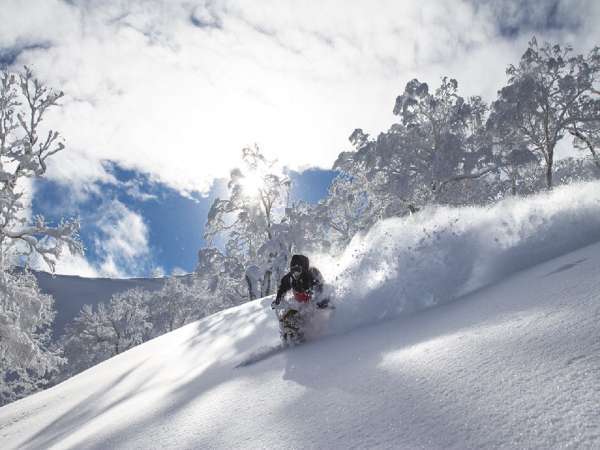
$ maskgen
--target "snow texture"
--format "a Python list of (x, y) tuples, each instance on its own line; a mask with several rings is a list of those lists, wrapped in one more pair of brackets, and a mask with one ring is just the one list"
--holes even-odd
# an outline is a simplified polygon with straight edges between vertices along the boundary
[(274, 345), (270, 347), (264, 347), (252, 352), (252, 353), (237, 365), (236, 368), (246, 367), (257, 363), (273, 356), (286, 350), (288, 348), (280, 343), (281, 344)]
[[(53, 388), (0, 408), (0, 437), (3, 449), (206, 448), (519, 448), (600, 448), (600, 424), (598, 420), (600, 361), (598, 357), (597, 323), (600, 312), (600, 257), (598, 184), (575, 186), (520, 202), (508, 202), (486, 210), (432, 211), (426, 230), (441, 230), (440, 238), (428, 237), (418, 247), (424, 228), (408, 221), (389, 221), (353, 244), (357, 255), (341, 266), (340, 277), (350, 269), (363, 267), (364, 275), (355, 270), (352, 292), (338, 300), (334, 321), (345, 331), (281, 352), (246, 367), (235, 367), (262, 348), (271, 348), (278, 344), (278, 326), (268, 298), (231, 308), (136, 347), (82, 373)], [(369, 326), (352, 327), (376, 320), (373, 309), (390, 307), (387, 318), (430, 305), (430, 300), (409, 289), (426, 290), (425, 279), (433, 285), (427, 292), (455, 301)], [(422, 275), (409, 265), (407, 246), (412, 244)], [(385, 269), (385, 277), (378, 280), (376, 268)], [(596, 237), (596, 243), (575, 250)], [(369, 242), (372, 252), (360, 246)]]
[(452, 300), (503, 279), (514, 273), (594, 242), (600, 241), (600, 183), (594, 182), (560, 187), (552, 191), (527, 198), (510, 198), (487, 208), (470, 207), (458, 208), (431, 208), (409, 218), (385, 220), (376, 225), (368, 234), (355, 238), (335, 266), (329, 261), (317, 258), (317, 264), (327, 270), (324, 278), (332, 280), (337, 287), (336, 297), (345, 305), (336, 312), (334, 332), (346, 331), (360, 325), (399, 316)]

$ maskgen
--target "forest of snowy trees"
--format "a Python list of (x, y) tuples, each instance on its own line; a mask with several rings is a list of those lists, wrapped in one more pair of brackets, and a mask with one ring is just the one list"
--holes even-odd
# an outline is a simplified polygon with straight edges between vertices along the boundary
[[(65, 221), (57, 227), (48, 227), (40, 216), (28, 221), (21, 198), (26, 187), (21, 180), (45, 175), (45, 160), (64, 148), (58, 131), (40, 129), (44, 111), (57, 106), (62, 94), (45, 87), (27, 68), (21, 74), (1, 73), (0, 97), (0, 405), (77, 373), (147, 340), (222, 309), (274, 293), (293, 253), (339, 255), (355, 236), (366, 231), (381, 219), (417, 214), (430, 205), (488, 205), (507, 196), (527, 195), (561, 184), (600, 177), (600, 50), (597, 46), (586, 55), (575, 54), (569, 46), (538, 44), (534, 37), (518, 63), (507, 68), (507, 81), (490, 105), (480, 97), (461, 97), (458, 81), (444, 76), (436, 87), (415, 79), (408, 81), (393, 105), (394, 124), (374, 138), (358, 128), (349, 135), (353, 149), (340, 153), (333, 167), (337, 172), (326, 197), (316, 204), (290, 200), (291, 181), (283, 167), (265, 157), (257, 146), (243, 148), (239, 167), (230, 172), (227, 197), (214, 200), (203, 231), (208, 247), (200, 249), (197, 268), (193, 274), (169, 278), (160, 290), (153, 292), (135, 289), (116, 294), (105, 304), (84, 307), (59, 339), (51, 339), (49, 328), (53, 317), (52, 298), (40, 292), (31, 273), (12, 270), (34, 256), (41, 257), (51, 269), (65, 244), (73, 254), (81, 251), (77, 221)], [(574, 150), (567, 157), (556, 159), (557, 148), (565, 143)]]

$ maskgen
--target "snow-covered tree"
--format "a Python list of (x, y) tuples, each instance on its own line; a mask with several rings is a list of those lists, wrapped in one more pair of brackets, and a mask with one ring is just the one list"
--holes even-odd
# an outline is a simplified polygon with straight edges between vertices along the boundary
[[(272, 227), (281, 220), (291, 181), (278, 169), (275, 161), (268, 160), (261, 152), (258, 146), (242, 149), (242, 159), (243, 167), (232, 170), (228, 184), (229, 199), (215, 199), (209, 212), (204, 237), (211, 244), (218, 235), (225, 240), (226, 256), (236, 258), (245, 268), (254, 265), (260, 267), (268, 266), (268, 261), (278, 261), (282, 258), (287, 258), (287, 254), (281, 256), (282, 246), (267, 244), (275, 239)], [(253, 296), (253, 288), (249, 288), (249, 297)], [(266, 273), (276, 271), (266, 268)], [(275, 281), (270, 284), (274, 287)]]
[(328, 194), (323, 204), (325, 208), (330, 241), (337, 244), (336, 247), (343, 247), (349, 243), (352, 238), (357, 232), (367, 230), (380, 216), (382, 212), (374, 208), (373, 202), (365, 190), (360, 178), (358, 179), (340, 173), (331, 183)]
[(53, 301), (52, 297), (41, 293), (34, 276), (26, 271), (13, 271), (1, 270), (0, 275), (0, 405), (14, 400), (36, 391), (45, 386), (64, 361), (61, 357), (60, 352), (52, 348), (50, 336), (52, 322), (54, 318)]
[(198, 264), (196, 268), (194, 283), (198, 285), (194, 289), (205, 294), (205, 304), (204, 309), (210, 312), (214, 312), (222, 309), (242, 303), (247, 297), (247, 287), (244, 277), (244, 267), (237, 258), (223, 254), (222, 252), (215, 248), (203, 248), (198, 253)]
[(78, 315), (67, 326), (61, 344), (68, 362), (62, 375), (65, 379), (109, 358), (114, 355), (113, 335), (108, 318), (108, 312), (104, 303), (98, 305), (97, 311), (94, 311), (91, 305), (84, 305)]
[(109, 322), (111, 331), (113, 335), (114, 349), (116, 355), (143, 342), (150, 337), (152, 328), (148, 307), (148, 292), (139, 288), (134, 288), (120, 293), (114, 294), (111, 299), (109, 304), (107, 317)]
[(160, 290), (149, 294), (150, 319), (152, 323), (153, 335), (157, 336), (174, 330), (190, 322), (203, 316), (200, 291), (195, 289), (191, 282), (176, 277), (169, 277), (163, 286)]
[(403, 162), (411, 173), (411, 185), (419, 186), (419, 190), (429, 188), (418, 194), (424, 204), (430, 199), (435, 201), (439, 200), (448, 185), (462, 180), (479, 178), (495, 169), (489, 147), (486, 142), (485, 125), (487, 106), (479, 96), (466, 99), (458, 95), (458, 84), (456, 80), (443, 77), (440, 86), (431, 94), (426, 83), (422, 83), (415, 79), (408, 83), (403, 94), (396, 99), (394, 114), (400, 117), (402, 127), (396, 126), (389, 132), (402, 134), (403, 153), (405, 157)]
[(49, 109), (56, 106), (63, 93), (55, 91), (47, 87), (35, 77), (29, 68), (25, 68), (24, 73), (16, 74), (5, 71), (0, 72), (0, 260), (6, 260), (7, 255), (39, 256), (53, 269), (64, 245), (68, 246), (71, 253), (81, 253), (82, 247), (78, 235), (79, 224), (77, 220), (61, 222), (57, 227), (49, 226), (42, 216), (36, 216), (31, 224), (23, 213), (25, 206), (23, 202), (24, 190), (22, 180), (44, 176), (47, 169), (47, 159), (65, 148), (60, 135), (56, 130), (42, 130), (41, 124), (46, 113)]
[(568, 46), (552, 45), (546, 42), (540, 47), (534, 37), (518, 64), (509, 66), (507, 70), (508, 84), (499, 91), (499, 97), (493, 105), (492, 120), (509, 132), (520, 134), (526, 142), (528, 149), (545, 162), (546, 187), (551, 188), (553, 184), (553, 172), (556, 144), (569, 132), (584, 143), (589, 134), (583, 132), (586, 124), (598, 124), (600, 117), (598, 82), (600, 75), (600, 50), (597, 46), (587, 56), (579, 55), (572, 55), (572, 48)]
[(517, 195), (519, 192), (519, 184), (526, 183), (526, 177), (532, 173), (539, 164), (539, 162), (535, 155), (527, 147), (522, 147), (518, 148), (515, 148), (503, 155), (503, 163), (500, 167), (502, 172), (507, 176), (510, 184), (510, 191), (511, 195)]
[[(282, 223), (272, 224), (270, 232), (270, 238), (259, 248), (256, 260), (258, 265), (251, 266), (246, 272), (246, 279), (251, 293), (260, 292), (258, 296), (263, 297), (272, 294), (277, 288), (279, 282), (287, 270), (291, 252), (293, 245), (293, 233), (294, 231), (288, 222), (283, 221)], [(252, 281), (252, 278), (257, 278), (258, 274), (258, 280)]]
[(341, 173), (332, 180), (326, 197), (317, 204), (313, 205), (300, 202), (286, 212), (286, 220), (291, 226), (290, 239), (294, 252), (307, 253), (326, 253), (333, 255), (340, 253), (350, 241), (356, 233), (368, 230), (382, 215), (382, 202), (373, 201), (376, 197), (368, 188), (373, 186), (360, 173), (355, 176), (351, 176), (345, 173)]
[(50, 323), (53, 318), (51, 297), (41, 294), (32, 275), (13, 270), (13, 264), (28, 262), (30, 258), (41, 258), (53, 270), (64, 246), (68, 247), (71, 253), (76, 254), (84, 251), (78, 237), (79, 221), (63, 221), (56, 227), (50, 226), (40, 215), (29, 221), (25, 212), (25, 181), (42, 177), (47, 169), (47, 159), (65, 148), (60, 135), (57, 131), (42, 128), (42, 123), (47, 111), (56, 106), (63, 94), (47, 87), (39, 80), (35, 78), (31, 70), (26, 67), (22, 73), (12, 73), (5, 70), (0, 71), (0, 348), (2, 387), (4, 398), (20, 396), (47, 382), (50, 373), (55, 371), (60, 359), (57, 353), (47, 346)]
[(287, 234), (289, 238), (289, 244), (292, 252), (309, 254), (320, 253), (328, 253), (332, 251), (330, 218), (325, 199), (316, 204), (311, 204), (304, 201), (297, 201), (291, 207), (287, 208), (283, 222), (288, 225), (290, 230)]
[(72, 375), (88, 368), (102, 361), (125, 351), (149, 339), (152, 334), (152, 324), (150, 320), (149, 305), (149, 292), (139, 288), (136, 288), (114, 294), (107, 305), (103, 303), (99, 304), (96, 311), (89, 305), (85, 305), (73, 322), (68, 325), (62, 342), (65, 354), (69, 362), (67, 369), (68, 375)]
[(456, 186), (463, 186), (460, 182), (477, 179), (497, 169), (490, 144), (487, 139), (486, 128), (487, 105), (478, 97), (464, 98), (458, 95), (458, 84), (456, 80), (443, 77), (439, 88), (431, 93), (427, 84), (415, 79), (407, 83), (403, 93), (396, 100), (394, 111), (401, 121), (373, 140), (358, 128), (349, 138), (357, 150), (340, 154), (334, 167), (348, 174), (363, 186), (374, 214), (382, 217), (407, 214), (415, 211), (428, 202), (460, 203), (462, 197), (469, 198), (468, 194), (457, 191)]
[(569, 133), (573, 134), (575, 148), (582, 150), (586, 150), (590, 152), (591, 158), (596, 167), (598, 176), (600, 176), (600, 123), (592, 128), (573, 126), (569, 128)]
[(573, 138), (575, 148), (582, 151), (589, 152), (592, 161), (596, 168), (596, 177), (600, 176), (600, 100), (587, 98), (580, 102), (580, 116), (586, 118), (590, 118), (590, 120), (584, 120), (579, 123), (573, 123), (566, 128)]

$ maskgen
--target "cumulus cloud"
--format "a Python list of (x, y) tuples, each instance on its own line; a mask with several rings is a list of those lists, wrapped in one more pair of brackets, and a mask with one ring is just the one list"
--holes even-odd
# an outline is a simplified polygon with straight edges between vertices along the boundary
[[(85, 256), (72, 254), (67, 251), (61, 257), (58, 261), (55, 270), (56, 274), (67, 275), (73, 275), (90, 278), (97, 278), (104, 275), (99, 269), (87, 260)], [(44, 270), (48, 268), (42, 266), (36, 268)]]
[(97, 224), (99, 231), (94, 241), (95, 250), (99, 257), (99, 268), (101, 273), (111, 277), (120, 277), (135, 273), (145, 264), (150, 252), (148, 241), (148, 228), (144, 221), (142, 216), (129, 209), (121, 202), (114, 200), (105, 206), (99, 213), (99, 220)]
[[(86, 249), (86, 255), (73, 255), (67, 251), (62, 254), (55, 269), (57, 274), (74, 275), (89, 277), (101, 277), (120, 278), (149, 273), (152, 257), (149, 241), (149, 230), (141, 215), (131, 210), (124, 204), (117, 200), (113, 200), (103, 205), (90, 220), (94, 220), (95, 230), (90, 248)], [(37, 269), (44, 270), (48, 269), (41, 260), (37, 259), (30, 264)]]
[(347, 148), (347, 137), (356, 126), (375, 133), (390, 126), (393, 100), (412, 76), (434, 83), (444, 74), (458, 78), (463, 94), (482, 94), (490, 100), (503, 81), (505, 65), (517, 61), (532, 33), (539, 38), (573, 43), (584, 51), (598, 41), (600, 8), (591, 0), (555, 0), (532, 3), (519, 0), (482, 0), (401, 2), (389, 0), (374, 3), (342, 0), (297, 1), (289, 0), (244, 1), (170, 0), (110, 0), (106, 2), (42, 0), (3, 0), (0, 44), (2, 59), (12, 65), (31, 64), (43, 78), (67, 92), (63, 108), (48, 118), (47, 123), (63, 131), (70, 149), (56, 156), (54, 176), (79, 186), (111, 178), (101, 162), (109, 160), (143, 172), (183, 192), (206, 191), (214, 179), (225, 175), (238, 162), (240, 148), (257, 141), (266, 153), (291, 168), (330, 167), (339, 152)]

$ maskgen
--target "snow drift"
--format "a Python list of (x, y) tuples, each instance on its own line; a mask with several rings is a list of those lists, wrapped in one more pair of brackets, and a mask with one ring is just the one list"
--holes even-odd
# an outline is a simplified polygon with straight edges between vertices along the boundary
[[(360, 325), (391, 318), (452, 300), (503, 279), (511, 274), (600, 240), (600, 182), (591, 182), (559, 187), (552, 191), (525, 198), (508, 198), (490, 207), (430, 208), (410, 217), (383, 220), (365, 235), (356, 237), (334, 267), (326, 272), (326, 277), (335, 281), (337, 302), (344, 305), (337, 309), (331, 332), (343, 332)], [(333, 265), (322, 261), (324, 269)]]

